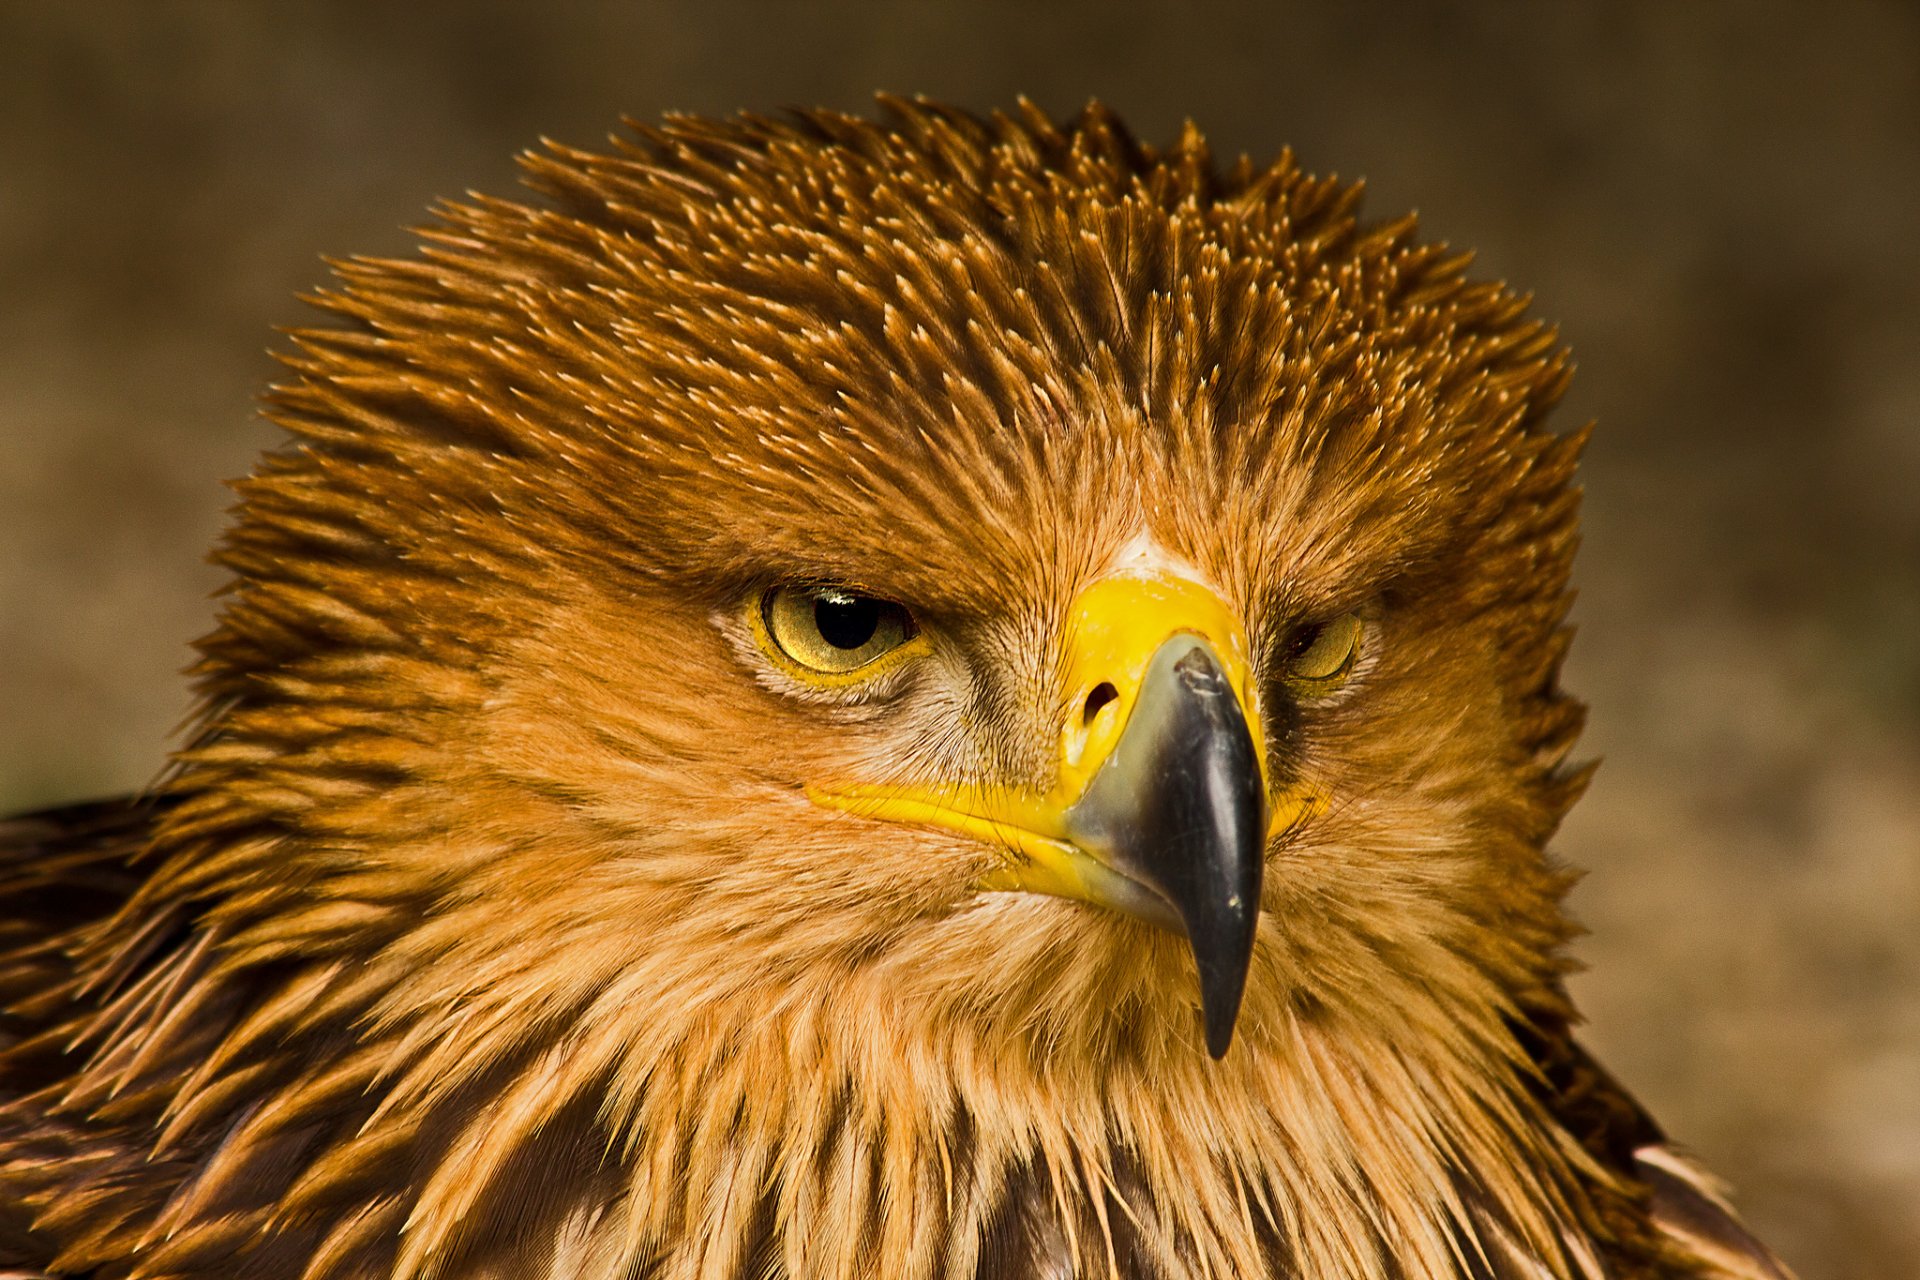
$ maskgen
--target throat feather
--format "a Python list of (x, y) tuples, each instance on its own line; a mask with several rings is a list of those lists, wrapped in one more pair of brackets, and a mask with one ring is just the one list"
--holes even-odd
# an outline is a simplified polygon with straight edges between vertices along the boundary
[[(1461, 1060), (1412, 1059), (1381, 1045), (1361, 1046), (1297, 1024), (1287, 1039), (1233, 1067), (1207, 1063), (1156, 1080), (1121, 1070), (1071, 1085), (1043, 1073), (989, 1067), (951, 1044), (944, 1077), (899, 1079), (900, 1064), (940, 1060), (928, 1046), (886, 1062), (815, 1057), (811, 1074), (794, 1075), (793, 1041), (736, 1045), (728, 1056), (654, 1067), (625, 1117), (575, 1104), (570, 1122), (592, 1130), (564, 1146), (609, 1153), (581, 1177), (553, 1241), (554, 1255), (595, 1260), (581, 1280), (642, 1273), (668, 1280), (722, 1276), (996, 1278), (1108, 1275), (1123, 1280), (1231, 1275), (1353, 1280), (1502, 1274), (1487, 1260), (1527, 1258), (1539, 1276), (1581, 1280), (1600, 1274), (1585, 1241), (1585, 1190), (1595, 1175), (1507, 1071)], [(505, 1107), (476, 1115), (413, 1205), (410, 1250), (395, 1273), (404, 1280), (436, 1275), (477, 1223), (517, 1213), (528, 1191), (523, 1181), (492, 1182), (487, 1153), (517, 1150), (526, 1118)], [(528, 1075), (529, 1097), (552, 1086)]]

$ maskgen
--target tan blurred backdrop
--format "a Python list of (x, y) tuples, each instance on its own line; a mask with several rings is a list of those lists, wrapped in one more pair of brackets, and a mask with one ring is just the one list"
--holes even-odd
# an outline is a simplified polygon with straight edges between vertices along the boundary
[(1593, 873), (1577, 894), (1591, 1039), (1673, 1130), (1732, 1180), (1757, 1227), (1813, 1280), (1920, 1275), (1920, 233), (1920, 6), (1905, 3), (1502, 5), (1025, 3), (508, 5), (48, 3), (0, 4), (0, 810), (130, 788), (150, 779), (187, 697), (179, 672), (212, 614), (203, 552), (222, 525), (223, 488), (275, 435), (251, 416), (272, 326), (306, 319), (293, 295), (323, 278), (319, 253), (399, 252), (433, 196), (514, 188), (511, 154), (543, 135), (592, 145), (619, 116), (819, 104), (861, 110), (879, 87), (1001, 107), (1023, 92), (1056, 112), (1104, 97), (1154, 141), (1192, 116), (1226, 154), (1294, 145), (1311, 168), (1368, 177), (1373, 214), (1420, 208), (1429, 233), (1480, 250), (1478, 270), (1533, 288), (1582, 361), (1563, 426), (1597, 417), (1571, 683), (1594, 705), (1586, 747), (1606, 762), (1558, 847)]

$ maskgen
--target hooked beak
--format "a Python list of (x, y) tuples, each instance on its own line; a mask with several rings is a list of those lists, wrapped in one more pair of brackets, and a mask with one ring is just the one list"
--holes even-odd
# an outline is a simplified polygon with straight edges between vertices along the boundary
[(1113, 909), (1186, 936), (1195, 962), (1208, 1050), (1219, 1059), (1230, 1045), (1244, 989), (1257, 924), (1265, 850), (1271, 832), (1298, 819), (1309, 805), (1303, 797), (1270, 798), (1244, 631), (1219, 595), (1191, 579), (1165, 576), (1108, 578), (1090, 586), (1075, 603), (1065, 665), (1073, 697), (1061, 735), (1057, 781), (1047, 793), (946, 783), (809, 790), (817, 803), (867, 816), (957, 831), (996, 844), (1008, 860), (985, 877), (981, 888), (1047, 893)]
[(1065, 811), (1066, 826), (1074, 846), (1142, 887), (1162, 907), (1140, 913), (1187, 936), (1197, 968), (1208, 1047), (1215, 1059), (1223, 1056), (1231, 1040), (1251, 955), (1260, 898), (1267, 830), (1265, 785), (1248, 723), (1219, 660), (1205, 640), (1186, 633), (1166, 641), (1155, 651), (1127, 728), (1079, 800)]

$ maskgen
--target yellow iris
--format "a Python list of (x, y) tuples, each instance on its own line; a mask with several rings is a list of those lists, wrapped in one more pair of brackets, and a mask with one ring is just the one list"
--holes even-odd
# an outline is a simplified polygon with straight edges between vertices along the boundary
[(791, 673), (820, 684), (837, 685), (867, 678), (880, 661), (907, 648), (919, 635), (908, 610), (898, 603), (840, 588), (785, 585), (768, 593), (753, 612), (752, 623), (764, 649)]
[(1356, 659), (1363, 629), (1359, 615), (1350, 613), (1311, 629), (1301, 635), (1298, 649), (1287, 661), (1286, 674), (1289, 679), (1317, 684), (1329, 682), (1344, 676), (1351, 670)]

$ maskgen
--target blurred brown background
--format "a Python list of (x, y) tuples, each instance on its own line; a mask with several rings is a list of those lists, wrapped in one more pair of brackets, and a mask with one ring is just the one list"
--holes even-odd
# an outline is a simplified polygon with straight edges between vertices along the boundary
[(1060, 3), (507, 5), (47, 3), (0, 4), (0, 810), (137, 786), (157, 770), (166, 733), (185, 708), (186, 641), (207, 627), (216, 577), (200, 559), (222, 524), (223, 488), (275, 434), (250, 416), (271, 325), (305, 319), (292, 295), (323, 278), (318, 253), (399, 252), (433, 196), (514, 188), (511, 154), (543, 135), (592, 145), (619, 116), (818, 104), (861, 110), (878, 87), (993, 108), (1024, 92), (1058, 113), (1102, 96), (1156, 141), (1193, 116), (1226, 154), (1294, 145), (1311, 168), (1368, 176), (1375, 215), (1419, 207), (1431, 234), (1480, 250), (1479, 271), (1531, 287), (1582, 358), (1564, 426), (1597, 417), (1572, 682), (1595, 709), (1586, 747), (1607, 761), (1558, 846), (1593, 873), (1579, 892), (1591, 1040), (1671, 1127), (1735, 1183), (1755, 1225), (1811, 1280), (1920, 1275), (1920, 158), (1920, 6), (1904, 3), (1515, 5)]

